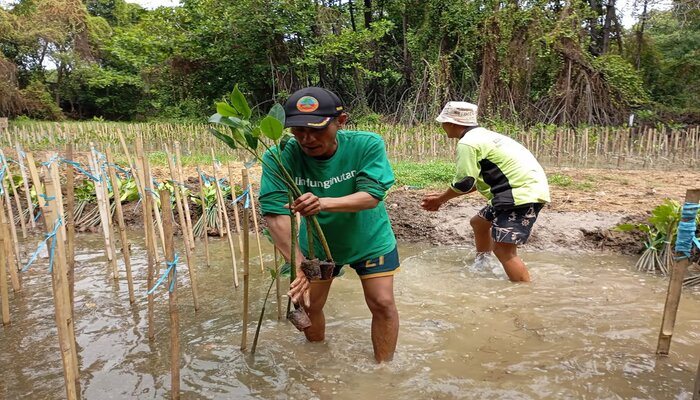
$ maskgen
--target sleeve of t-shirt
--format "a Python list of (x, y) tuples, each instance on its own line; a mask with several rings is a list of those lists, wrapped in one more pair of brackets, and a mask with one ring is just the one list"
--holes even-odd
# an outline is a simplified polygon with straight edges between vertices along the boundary
[(474, 147), (466, 144), (458, 144), (457, 149), (457, 154), (456, 173), (451, 186), (454, 191), (460, 193), (467, 193), (472, 190), (480, 173), (480, 170), (478, 150)]
[(385, 150), (384, 143), (381, 138), (374, 138), (367, 142), (367, 147), (363, 155), (361, 168), (358, 172), (356, 180), (357, 191), (367, 193), (378, 200), (382, 201), (390, 187), (394, 184), (395, 178)]
[(262, 215), (269, 214), (288, 215), (290, 211), (283, 206), (288, 203), (287, 187), (280, 178), (281, 174), (278, 166), (271, 155), (268, 150), (263, 156), (263, 163), (259, 201)]

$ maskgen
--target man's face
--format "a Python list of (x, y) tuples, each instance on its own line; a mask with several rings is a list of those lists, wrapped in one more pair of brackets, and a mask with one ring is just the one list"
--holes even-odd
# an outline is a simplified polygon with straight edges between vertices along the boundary
[(445, 122), (441, 124), (442, 128), (446, 133), (449, 138), (461, 138), (463, 135), (466, 128), (466, 127), (451, 123), (447, 122)]
[(297, 127), (291, 127), (291, 131), (300, 145), (304, 153), (310, 157), (325, 158), (332, 156), (335, 152), (337, 148), (336, 135), (337, 131), (343, 126), (347, 119), (347, 114), (343, 114), (333, 119), (325, 128)]

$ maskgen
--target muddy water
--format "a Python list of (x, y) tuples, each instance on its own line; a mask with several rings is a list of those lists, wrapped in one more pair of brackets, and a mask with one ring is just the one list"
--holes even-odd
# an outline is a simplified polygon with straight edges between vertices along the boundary
[[(402, 271), (396, 277), (397, 301), (402, 320), (397, 355), (393, 363), (378, 366), (372, 361), (369, 314), (364, 304), (358, 278), (351, 270), (335, 281), (327, 307), (327, 342), (309, 345), (289, 324), (277, 321), (274, 298), (268, 308), (256, 357), (239, 352), (241, 290), (234, 291), (226, 241), (215, 241), (212, 246), (213, 266), (198, 266), (201, 311), (194, 313), (185, 272), (179, 274), (183, 399), (355, 399), (373, 396), (384, 399), (567, 399), (690, 399), (700, 352), (700, 294), (684, 293), (669, 358), (657, 359), (654, 355), (667, 281), (630, 271), (634, 259), (623, 257), (524, 253), (534, 283), (516, 286), (495, 275), (490, 266), (476, 270), (470, 248), (401, 245)], [(99, 235), (80, 236), (76, 290), (76, 330), (80, 349), (82, 393), (87, 399), (162, 399), (170, 396), (167, 296), (157, 298), (157, 339), (150, 343), (146, 336), (144, 249), (137, 243), (132, 246), (139, 303), (130, 308), (124, 279), (114, 285), (104, 264)], [(65, 397), (45, 259), (24, 275), (24, 296), (11, 299), (13, 325), (0, 330), (0, 398), (58, 399)], [(253, 264), (251, 299), (261, 299), (269, 281)], [(256, 321), (261, 302), (254, 301), (252, 321)]]

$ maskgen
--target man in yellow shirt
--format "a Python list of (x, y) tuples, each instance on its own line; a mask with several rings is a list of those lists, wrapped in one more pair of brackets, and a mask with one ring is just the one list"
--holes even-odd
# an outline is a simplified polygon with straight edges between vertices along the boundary
[(511, 138), (478, 126), (477, 121), (477, 105), (465, 102), (448, 102), (437, 119), (448, 137), (458, 139), (456, 175), (450, 188), (441, 193), (432, 193), (425, 196), (421, 205), (425, 210), (436, 211), (448, 200), (477, 190), (488, 200), (488, 204), (477, 213), (470, 222), (474, 232), (478, 260), (493, 251), (511, 281), (530, 281), (528, 270), (517, 253), (517, 245), (526, 243), (539, 212), (550, 199), (547, 178), (541, 166), (529, 150)]

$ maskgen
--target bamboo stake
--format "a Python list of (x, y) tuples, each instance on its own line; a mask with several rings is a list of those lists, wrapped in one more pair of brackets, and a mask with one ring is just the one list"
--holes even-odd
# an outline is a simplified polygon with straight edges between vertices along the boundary
[[(139, 176), (141, 179), (141, 187), (145, 189), (147, 188), (151, 189), (139, 194), (145, 199), (147, 197), (152, 197), (155, 193), (152, 188), (152, 178), (150, 170), (150, 164), (144, 155), (143, 148), (143, 139), (140, 133), (137, 137), (137, 154), (139, 150), (139, 141), (141, 154), (136, 156), (140, 158), (143, 170)], [(161, 245), (163, 249), (165, 245), (161, 218), (159, 209), (154, 206), (152, 210), (155, 216), (156, 224), (158, 228), (157, 232), (159, 235)], [(127, 158), (130, 158), (123, 136), (120, 131), (118, 131), (121, 144), (127, 155)], [(155, 256), (156, 264), (157, 264), (158, 255), (156, 250)]]
[(91, 151), (89, 155), (89, 162), (92, 174), (99, 178), (95, 183), (95, 188), (105, 246), (104, 252), (114, 280), (118, 280), (118, 271), (115, 254), (116, 252), (112, 235), (112, 231), (110, 222), (111, 220), (109, 200), (105, 195), (104, 180), (100, 169), (97, 164), (96, 157), (96, 151), (93, 144), (90, 143)]
[[(668, 355), (674, 328), (676, 316), (680, 300), (683, 279), (690, 260), (686, 257), (682, 257), (675, 261), (671, 273), (663, 315), (656, 353), (659, 355)], [(688, 189), (686, 192), (685, 202), (690, 203), (696, 203), (700, 202), (700, 189)], [(682, 256), (682, 252), (675, 255)]]
[(212, 148), (211, 152), (213, 168), (213, 174), (215, 178), (217, 190), (217, 208), (218, 212), (217, 215), (217, 219), (219, 230), (219, 236), (223, 237), (224, 233), (223, 230), (224, 222), (224, 215), (226, 215), (225, 209), (225, 205), (223, 202), (223, 197), (220, 193), (220, 187), (218, 179), (218, 168), (213, 149)]
[[(224, 224), (225, 226), (227, 239), (228, 241), (232, 259), (234, 279), (234, 287), (238, 288), (239, 284), (237, 268), (237, 264), (234, 247), (233, 241), (230, 229), (228, 214), (224, 212), (223, 217)], [(214, 165), (214, 175), (216, 191), (218, 199), (217, 202), (225, 206), (225, 204), (223, 201), (223, 197), (219, 181), (216, 165)], [(220, 231), (225, 227), (220, 225)]]
[(200, 198), (202, 206), (203, 224), (203, 238), (205, 249), (205, 254), (206, 266), (209, 267), (210, 265), (210, 258), (208, 236), (208, 215), (206, 203), (206, 198), (204, 192), (204, 183), (200, 174), (197, 174), (198, 176), (200, 191)]
[[(78, 399), (80, 395), (79, 382), (79, 366), (77, 356), (74, 327), (70, 309), (64, 243), (64, 236), (60, 229), (55, 229), (56, 233), (51, 246), (55, 246), (54, 264), (52, 270), (52, 283), (54, 298), (56, 320), (63, 365), (67, 399)], [(45, 185), (48, 198), (53, 199), (42, 208), (43, 212), (46, 217), (47, 233), (52, 232), (57, 225), (62, 222), (58, 210), (58, 203), (62, 201), (60, 192), (56, 189), (53, 179), (53, 175), (50, 171), (45, 177)], [(57, 168), (52, 163), (49, 168)]]
[(32, 229), (36, 229), (36, 224), (34, 218), (34, 208), (33, 203), (31, 199), (31, 196), (28, 179), (29, 180), (24, 160), (26, 157), (19, 142), (17, 142), (16, 145), (17, 158), (20, 166), (20, 172), (22, 177), (29, 214), (28, 218)]
[(257, 216), (257, 212), (252, 185), (246, 186), (246, 187), (249, 192), (249, 197), (255, 232), (257, 244), (261, 272), (265, 272), (261, 242), (260, 233)]
[[(5, 178), (9, 181), (9, 187), (11, 188), (13, 196), (18, 213), (18, 219), (19, 219), (23, 237), (26, 239), (28, 234), (26, 224), (23, 215), (24, 214), (20, 199), (16, 190), (14, 183), (14, 178), (6, 158), (2, 149), (0, 149), (0, 159), (2, 159), (6, 172)], [(14, 218), (12, 221), (14, 225)], [(8, 207), (9, 205), (9, 199), (8, 201)]]
[[(243, 309), (242, 326), (241, 347), (241, 351), (245, 350), (247, 346), (247, 335), (249, 319), (249, 266), (250, 262), (249, 241), (249, 213), (250, 211), (248, 207), (243, 207), (243, 230), (242, 234), (243, 238), (243, 254), (244, 270), (243, 281), (244, 285), (243, 292)], [(247, 169), (242, 169), (242, 183), (243, 187), (248, 187), (248, 178)]]
[(604, 131), (603, 150), (603, 156), (606, 160), (606, 162), (608, 158), (609, 140), (609, 131), (608, 127), (605, 127)]
[(6, 139), (8, 143), (8, 146), (12, 147), (12, 141), (9, 129), (7, 126), (7, 118), (5, 118), (4, 121), (4, 126), (0, 128), (0, 130), (4, 131), (5, 135), (6, 135)]
[[(61, 181), (58, 167), (56, 164), (56, 168), (48, 168), (47, 173), (51, 174), (52, 179), (56, 186), (60, 189)], [(65, 216), (65, 212), (62, 199), (61, 197), (61, 201), (55, 203), (56, 207), (57, 207), (57, 211), (61, 216)], [(62, 233), (64, 238), (68, 237), (64, 220), (64, 223), (60, 225), (60, 229)], [(51, 161), (48, 158), (47, 161)], [(57, 158), (58, 154), (55, 155)]]
[[(193, 229), (193, 225), (191, 219), (190, 209), (189, 204), (187, 197), (183, 197), (183, 203), (187, 228), (189, 232), (190, 247), (193, 251), (195, 247)], [(175, 140), (174, 147), (176, 159), (177, 173), (176, 177), (179, 183), (182, 183), (184, 186), (184, 181), (185, 177), (183, 172), (181, 152), (180, 143)]]
[[(14, 255), (17, 265), (21, 264), (20, 263), (19, 254), (20, 256), (19, 246), (19, 242), (16, 228), (14, 222), (14, 213), (11, 205), (11, 201), (7, 190), (3, 190), (3, 194), (5, 199), (5, 204), (7, 211), (8, 217), (8, 221), (10, 229), (12, 239), (14, 246)], [(8, 173), (5, 177), (9, 177), (9, 169), (7, 169)], [(0, 185), (4, 184), (0, 179)], [(12, 186), (12, 181), (9, 185)]]
[(109, 145), (106, 150), (106, 154), (108, 165), (108, 174), (112, 185), (115, 205), (115, 209), (120, 237), (122, 254), (124, 259), (124, 263), (126, 272), (130, 304), (135, 304), (135, 299), (132, 272), (130, 258), (129, 242), (126, 233), (126, 229), (121, 201), (121, 195), (119, 187), (119, 182), (114, 165), (111, 148)]
[(9, 300), (9, 293), (7, 281), (7, 265), (6, 258), (7, 260), (5, 245), (5, 238), (3, 235), (0, 239), (0, 299), (2, 303), (2, 321), (3, 325), (8, 325), (11, 321), (10, 317)]
[(190, 275), (191, 287), (193, 298), (193, 302), (195, 311), (199, 310), (198, 302), (198, 298), (194, 260), (194, 258), (191, 253), (190, 240), (190, 235), (184, 214), (184, 209), (183, 204), (184, 201), (180, 192), (181, 189), (179, 185), (175, 165), (167, 146), (165, 146), (165, 152), (172, 178), (174, 182), (173, 188), (175, 195), (177, 206), (180, 226), (184, 241), (186, 258), (188, 269)]
[(277, 305), (278, 320), (284, 319), (284, 315), (282, 305), (281, 279), (280, 277), (279, 256), (277, 247), (273, 245), (274, 249), (274, 267), (277, 272), (275, 279)]
[[(144, 157), (142, 138), (139, 136), (136, 141), (136, 149), (139, 166), (136, 173), (140, 174), (140, 181), (143, 185), (141, 191), (145, 194), (142, 198), (142, 206), (146, 238), (147, 260), (148, 265), (147, 274), (147, 287), (152, 288), (154, 284), (157, 265), (157, 253), (155, 241), (155, 230), (153, 224), (153, 218), (152, 205), (153, 199), (149, 192), (150, 188), (150, 181), (146, 179), (146, 167), (148, 160)], [(148, 330), (148, 338), (152, 340), (155, 336), (154, 303), (154, 298), (153, 294), (148, 294), (147, 298)]]
[[(169, 291), (170, 338), (171, 349), (171, 399), (180, 399), (180, 353), (179, 330), (179, 314), (177, 302), (177, 284), (176, 280), (177, 274), (175, 268), (176, 264), (168, 277), (168, 287), (173, 289)], [(175, 256), (173, 232), (173, 214), (171, 206), (170, 195), (169, 190), (160, 190), (160, 195), (162, 212), (165, 243), (165, 259), (171, 266), (175, 261)], [(184, 247), (187, 249), (187, 242)]]
[[(66, 188), (67, 192), (66, 200), (67, 200), (66, 209), (66, 231), (67, 261), (67, 273), (71, 310), (71, 315), (74, 315), (74, 285), (75, 279), (74, 275), (75, 267), (75, 220), (74, 216), (75, 204), (74, 179), (73, 165), (65, 164), (65, 173), (67, 184)], [(66, 146), (66, 158), (72, 161), (73, 157), (73, 145), (69, 142)]]
[(700, 361), (697, 369), (695, 383), (694, 387), (693, 400), (700, 400)]
[[(6, 257), (5, 262), (9, 270), (14, 293), (17, 293), (21, 291), (21, 280), (19, 279), (17, 259), (14, 253), (14, 247), (10, 241), (11, 240), (4, 240), (4, 249)], [(10, 224), (5, 215), (3, 196), (0, 196), (0, 233), (3, 238), (11, 238), (10, 228)], [(1, 267), (4, 264), (0, 264)]]
[[(239, 249), (242, 254), (244, 246), (242, 235), (241, 228), (239, 220), (240, 219), (238, 211), (238, 204), (234, 203), (233, 204), (234, 218), (236, 230), (237, 235), (239, 244)], [(228, 167), (229, 178), (229, 182), (231, 189), (231, 193), (232, 199), (234, 202), (237, 197), (235, 192), (234, 177), (233, 170), (231, 165), (229, 162)]]
[[(41, 198), (44, 192), (42, 186), (39, 176), (35, 161), (32, 153), (27, 151), (26, 155), (28, 168), (29, 168), (30, 174), (37, 197), (37, 198)], [(38, 202), (41, 203), (41, 201)]]
[[(163, 249), (165, 247), (164, 234), (161, 215), (160, 211), (158, 207), (153, 207), (153, 212), (155, 216), (156, 226), (158, 228), (155, 233), (159, 234), (160, 243)], [(148, 161), (146, 164), (145, 179), (147, 179), (150, 185), (153, 180), (150, 168), (150, 164)], [(155, 187), (148, 193), (154, 194)]]

